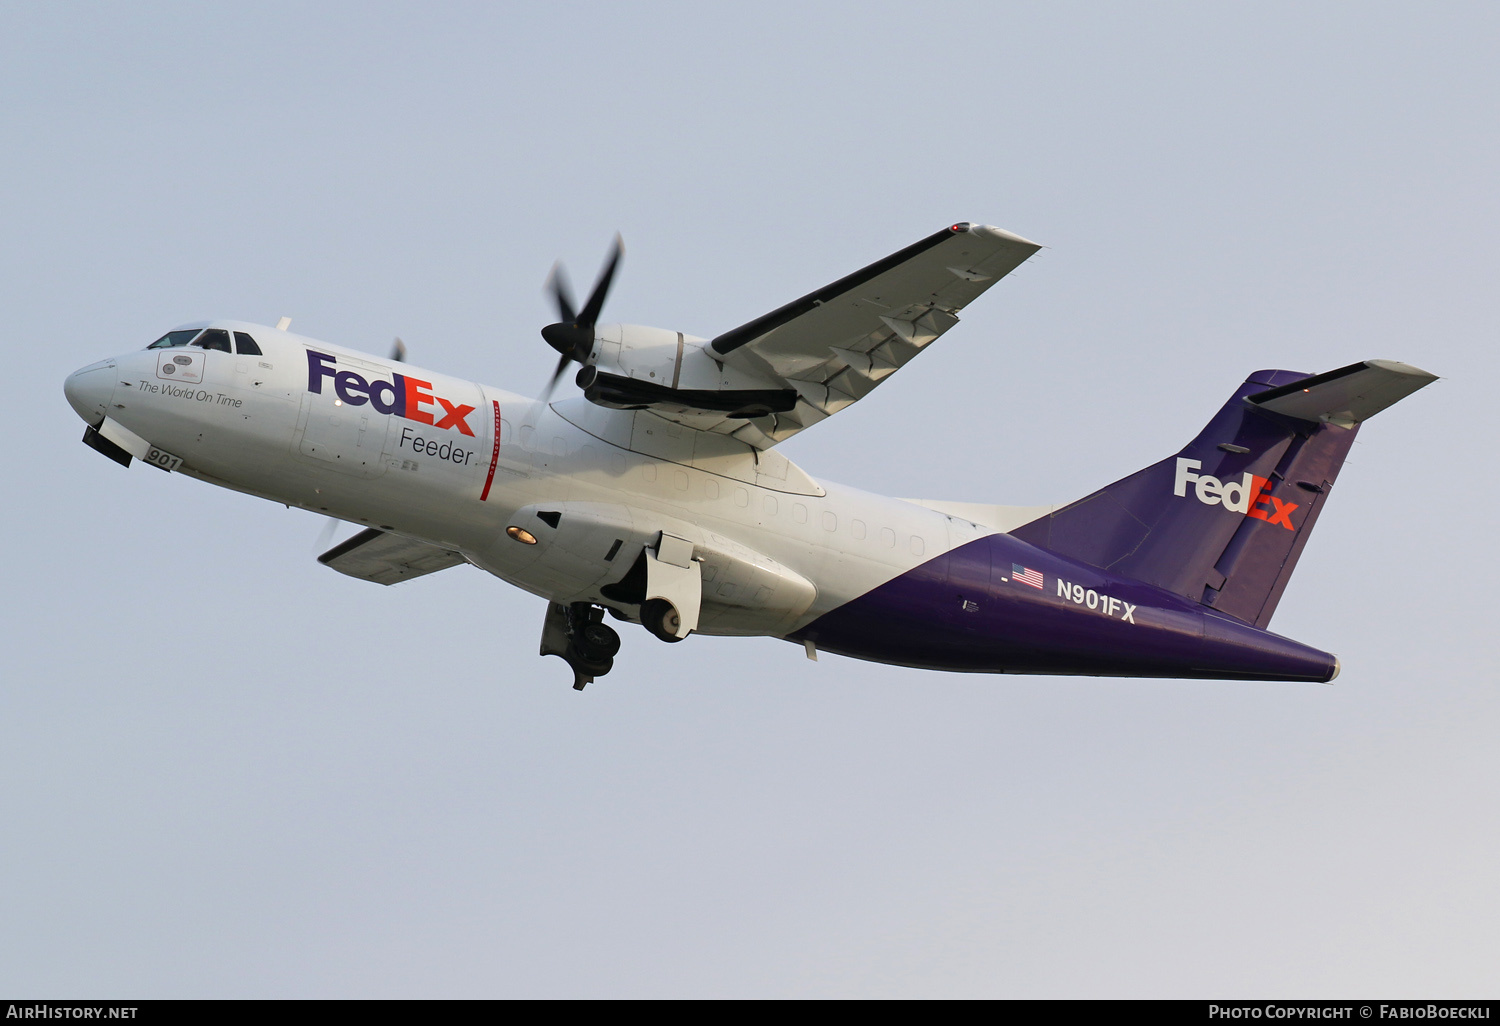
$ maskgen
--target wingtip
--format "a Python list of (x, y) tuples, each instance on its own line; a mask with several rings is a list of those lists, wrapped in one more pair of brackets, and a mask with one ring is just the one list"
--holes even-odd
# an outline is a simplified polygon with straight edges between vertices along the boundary
[(1438, 380), (1440, 376), (1415, 366), (1398, 361), (1383, 359), (1371, 359), (1364, 361), (1367, 366), (1379, 368), (1397, 374), (1417, 379), (1423, 379), (1425, 384)]
[(1000, 239), (1038, 249), (1042, 248), (1042, 245), (1012, 232), (988, 224), (971, 224), (969, 228), (970, 232), (987, 234)]

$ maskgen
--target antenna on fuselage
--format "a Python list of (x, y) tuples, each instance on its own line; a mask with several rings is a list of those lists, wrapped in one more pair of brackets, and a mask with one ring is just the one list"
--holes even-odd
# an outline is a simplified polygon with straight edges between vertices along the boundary
[(284, 332), (289, 328), (292, 319), (288, 316), (284, 316), (279, 319), (276, 326), (277, 330)]

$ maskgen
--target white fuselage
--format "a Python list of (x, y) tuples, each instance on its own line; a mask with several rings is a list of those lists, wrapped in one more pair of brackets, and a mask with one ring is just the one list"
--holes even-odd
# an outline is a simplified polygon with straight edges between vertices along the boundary
[[(104, 416), (183, 461), (178, 470), (209, 482), (461, 552), (475, 566), (551, 601), (611, 603), (599, 590), (622, 577), (639, 551), (666, 532), (692, 542), (703, 573), (700, 633), (783, 635), (947, 550), (994, 531), (955, 515), (811, 479), (775, 451), (758, 452), (731, 439), (693, 432), (644, 411), (608, 410), (577, 398), (548, 405), (502, 390), (260, 326), (216, 321), (214, 325), (253, 334), (262, 355), (180, 349), (145, 350), (79, 370), (69, 382), (69, 400), (96, 426)], [(567, 534), (554, 538), (534, 518), (538, 510), (567, 510)], [(505, 532), (518, 522), (542, 541), (521, 545)], [(193, 359), (167, 373), (163, 362), (185, 352)]]

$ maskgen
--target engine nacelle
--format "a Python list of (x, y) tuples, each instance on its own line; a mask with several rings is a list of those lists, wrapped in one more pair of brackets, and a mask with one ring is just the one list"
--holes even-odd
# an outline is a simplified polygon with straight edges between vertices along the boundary
[(799, 395), (792, 389), (727, 364), (712, 357), (704, 339), (662, 329), (635, 325), (600, 325), (587, 361), (577, 378), (587, 400), (614, 409), (659, 409), (682, 413), (716, 414), (738, 419), (793, 410)]

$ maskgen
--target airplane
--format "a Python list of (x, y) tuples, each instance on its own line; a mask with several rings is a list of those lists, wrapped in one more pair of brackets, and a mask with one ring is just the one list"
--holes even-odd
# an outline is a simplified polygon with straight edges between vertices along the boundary
[[(65, 379), (65, 397), (86, 424), (84, 443), (127, 468), (131, 460), (365, 527), (317, 558), (338, 573), (388, 586), (468, 562), (545, 600), (540, 653), (564, 658), (578, 690), (611, 670), (621, 641), (605, 614), (674, 644), (692, 635), (770, 636), (823, 652), (923, 669), (971, 672), (1330, 682), (1341, 670), (1337, 657), (1266, 629), (1363, 420), (1432, 382), (1436, 375), (1396, 361), (1368, 360), (1316, 375), (1277, 369), (1252, 372), (1199, 434), (1178, 452), (1068, 504), (1034, 507), (890, 498), (815, 478), (787, 459), (776, 446), (863, 398), (957, 323), (959, 312), (1041, 247), (994, 226), (961, 221), (711, 340), (648, 326), (597, 323), (624, 248), (619, 236), (585, 304), (577, 307), (559, 264), (548, 282), (560, 319), (540, 330), (560, 362), (539, 399), (413, 367), (399, 345), (388, 359), (293, 334), (285, 317), (274, 327), (225, 319), (183, 324), (141, 350), (94, 362)], [(582, 394), (553, 402), (554, 387), (572, 363)]]

